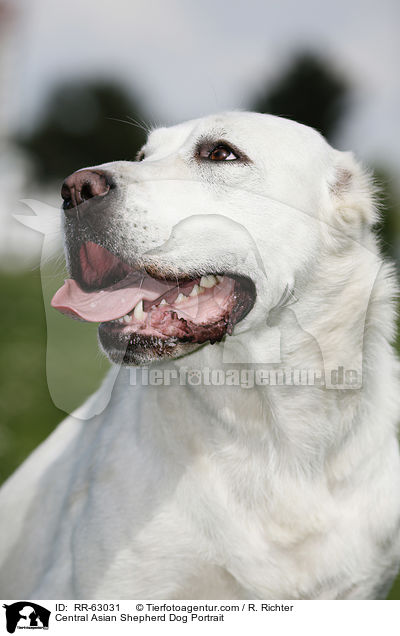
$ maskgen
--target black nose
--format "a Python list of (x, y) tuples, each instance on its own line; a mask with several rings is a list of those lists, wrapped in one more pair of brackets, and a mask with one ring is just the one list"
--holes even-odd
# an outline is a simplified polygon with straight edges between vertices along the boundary
[(112, 186), (111, 181), (103, 171), (99, 170), (93, 170), (85, 169), (73, 173), (65, 180), (62, 186), (61, 193), (63, 200), (63, 209), (67, 210), (75, 208), (85, 201), (98, 196), (106, 196)]

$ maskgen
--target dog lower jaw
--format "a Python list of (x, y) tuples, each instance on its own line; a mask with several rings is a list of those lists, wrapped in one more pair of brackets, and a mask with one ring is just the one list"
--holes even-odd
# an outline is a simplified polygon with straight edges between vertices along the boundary
[(205, 325), (196, 325), (190, 322), (186, 323), (187, 333), (182, 330), (182, 336), (148, 334), (129, 331), (129, 325), (122, 329), (115, 323), (106, 322), (99, 325), (98, 333), (100, 346), (113, 363), (129, 366), (145, 364), (157, 360), (178, 358), (191, 352), (208, 342), (213, 344), (222, 340), (227, 333), (231, 333), (232, 327), (228, 313), (226, 317), (213, 324)]
[(118, 346), (114, 338), (112, 338), (106, 328), (107, 323), (103, 323), (99, 325), (98, 334), (99, 346), (112, 363), (121, 366), (142, 366), (150, 363), (167, 359), (176, 359), (182, 357), (191, 353), (205, 344), (203, 343), (183, 342), (176, 338), (163, 338), (155, 336), (149, 336), (134, 334), (134, 338), (130, 338), (131, 341)]

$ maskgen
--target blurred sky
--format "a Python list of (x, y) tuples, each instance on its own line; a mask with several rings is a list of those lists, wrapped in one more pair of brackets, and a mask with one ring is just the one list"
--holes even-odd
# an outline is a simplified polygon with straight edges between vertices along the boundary
[(338, 146), (354, 149), (359, 155), (400, 167), (400, 74), (398, 70), (399, 50), (400, 0), (336, 0), (332, 2), (317, 0), (263, 0), (108, 0), (13, 0), (12, 4), (20, 9), (13, 39), (13, 53), (9, 55), (10, 85), (7, 102), (9, 124), (15, 127), (30, 126), (38, 115), (47, 92), (54, 82), (78, 75), (115, 77), (123, 80), (142, 101), (151, 119), (161, 123), (169, 123), (228, 108), (246, 108), (254, 94), (276, 76), (298, 50), (317, 50), (333, 62), (336, 67), (350, 78), (356, 89), (354, 107), (342, 130)]

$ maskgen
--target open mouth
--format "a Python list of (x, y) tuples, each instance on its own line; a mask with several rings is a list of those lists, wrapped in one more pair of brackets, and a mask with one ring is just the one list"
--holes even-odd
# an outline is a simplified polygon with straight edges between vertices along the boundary
[(85, 321), (101, 323), (100, 327), (108, 340), (112, 339), (122, 348), (137, 343), (140, 337), (147, 339), (175, 340), (201, 344), (208, 341), (212, 343), (219, 341), (227, 334), (231, 334), (235, 324), (245, 317), (255, 302), (255, 285), (247, 278), (221, 272), (181, 279), (168, 280), (159, 272), (160, 276), (150, 275), (145, 271), (132, 268), (101, 246), (88, 242), (80, 247), (78, 280), (68, 279), (53, 297), (51, 305), (63, 313)]

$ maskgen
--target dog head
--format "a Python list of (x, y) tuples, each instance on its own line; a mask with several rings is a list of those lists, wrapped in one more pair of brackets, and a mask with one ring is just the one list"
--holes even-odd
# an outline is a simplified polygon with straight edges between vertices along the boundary
[(288, 291), (301, 286), (326, 250), (343, 249), (343, 237), (361, 236), (364, 225), (374, 221), (367, 182), (350, 155), (336, 151), (313, 129), (281, 118), (253, 113), (231, 112), (152, 131), (135, 161), (114, 162), (77, 171), (66, 180), (62, 188), (66, 255), (71, 277), (53, 298), (52, 306), (74, 317), (99, 323), (99, 343), (112, 361), (127, 364), (139, 364), (166, 357), (179, 357), (206, 343), (212, 344), (232, 335), (244, 333), (266, 323), (269, 312), (281, 303)]

